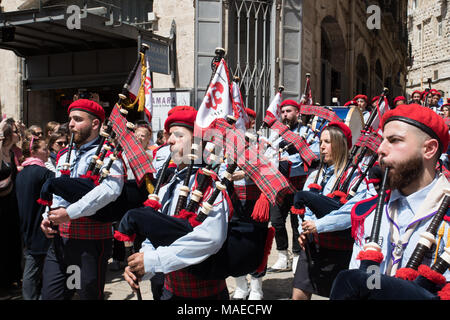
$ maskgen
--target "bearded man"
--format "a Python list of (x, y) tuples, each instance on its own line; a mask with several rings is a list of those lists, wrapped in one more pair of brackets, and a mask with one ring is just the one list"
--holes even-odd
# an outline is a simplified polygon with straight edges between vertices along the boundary
[[(112, 224), (94, 221), (88, 217), (94, 215), (97, 211), (118, 198), (122, 191), (124, 180), (124, 173), (121, 161), (115, 161), (110, 170), (110, 175), (78, 201), (73, 203), (68, 203), (57, 195), (53, 195), (52, 209), (44, 213), (41, 228), (48, 238), (53, 238), (52, 244), (48, 252), (44, 263), (42, 296), (42, 300), (54, 300), (71, 299), (75, 290), (82, 300), (103, 300), (106, 269), (108, 260), (111, 254), (113, 237)], [(100, 142), (99, 132), (105, 117), (104, 109), (96, 102), (86, 99), (78, 99), (68, 107), (69, 121), (69, 129), (73, 136), (74, 147), (71, 151), (67, 148), (60, 151), (57, 158), (56, 177), (59, 177), (68, 152), (70, 152), (70, 177), (74, 178), (86, 174), (90, 162)], [(53, 229), (52, 225), (58, 227), (58, 231)]]
[[(380, 226), (380, 237), (377, 242), (384, 257), (379, 270), (382, 275), (395, 276), (398, 269), (405, 267), (423, 234), (427, 229), (445, 195), (449, 192), (450, 185), (446, 177), (439, 172), (437, 164), (441, 153), (447, 150), (450, 138), (448, 128), (442, 118), (430, 109), (416, 104), (398, 106), (396, 109), (386, 112), (382, 119), (383, 133), (383, 140), (378, 150), (379, 160), (382, 170), (389, 168), (387, 185), (390, 190), (387, 194)], [(352, 270), (340, 272), (333, 285), (330, 299), (367, 299), (379, 297), (383, 299), (415, 299), (421, 297), (421, 292), (413, 290), (396, 291), (392, 286), (390, 290), (385, 282), (381, 282), (381, 290), (369, 290), (366, 284), (349, 281)], [(375, 215), (371, 201), (376, 201), (376, 197), (358, 202), (352, 210), (352, 234), (356, 237), (349, 269), (358, 269), (360, 264), (358, 257), (371, 233)], [(440, 238), (425, 255), (421, 263), (429, 266), (433, 264), (435, 257), (441, 254), (448, 243), (449, 222), (444, 220), (439, 227)], [(447, 283), (450, 279), (450, 273), (448, 270), (444, 273)]]
[[(270, 220), (276, 231), (275, 236), (276, 245), (278, 253), (278, 260), (266, 271), (271, 272), (281, 272), (295, 270), (296, 265), (301, 249), (297, 240), (299, 236), (298, 227), (298, 217), (289, 212), (293, 202), (293, 194), (286, 196), (282, 205), (270, 206)], [(280, 137), (273, 145), (278, 145), (280, 149), (286, 149), (281, 154), (279, 159), (279, 169), (290, 181), (297, 190), (302, 190), (307, 176), (309, 172), (305, 170), (303, 161), (298, 151), (291, 145)], [(293, 100), (287, 99), (282, 102), (280, 107), (281, 113), (281, 121), (293, 132), (305, 138), (306, 142), (310, 142), (310, 149), (318, 156), (319, 154), (319, 141), (318, 137), (314, 138), (314, 132), (307, 126), (303, 126), (299, 120), (300, 114), (300, 104)], [(288, 215), (290, 215), (292, 230), (292, 254), (293, 252), (292, 264), (288, 252), (288, 236), (285, 224)]]

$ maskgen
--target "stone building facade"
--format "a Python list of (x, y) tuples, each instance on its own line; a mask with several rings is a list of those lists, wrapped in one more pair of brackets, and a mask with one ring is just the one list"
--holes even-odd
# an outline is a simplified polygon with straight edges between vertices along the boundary
[[(305, 86), (305, 77), (308, 72), (311, 76), (312, 93), (314, 101), (323, 105), (330, 105), (333, 97), (338, 97), (341, 105), (361, 92), (371, 97), (378, 95), (385, 86), (389, 88), (391, 97), (403, 94), (406, 86), (407, 40), (406, 23), (407, 1), (313, 0), (194, 0), (190, 1), (154, 0), (151, 5), (155, 19), (151, 27), (153, 34), (169, 38), (175, 31), (175, 47), (176, 57), (172, 64), (170, 74), (153, 73), (154, 95), (165, 102), (166, 106), (155, 104), (155, 130), (159, 129), (164, 119), (164, 115), (173, 104), (188, 103), (198, 107), (206, 90), (211, 73), (210, 63), (216, 47), (222, 47), (227, 51), (226, 58), (232, 76), (238, 76), (245, 105), (257, 111), (259, 122), (264, 115), (264, 111), (280, 85), (284, 86), (283, 98), (300, 99)], [(19, 109), (14, 115), (20, 116), (19, 95), (26, 95), (27, 99), (44, 99), (46, 104), (51, 104), (52, 95), (25, 93), (18, 88), (14, 90), (6, 89), (4, 77), (0, 81), (0, 98), (8, 110)], [(14, 68), (8, 63), (12, 78), (20, 74), (20, 62)], [(6, 68), (3, 58), (4, 52), (0, 49), (0, 68)], [(43, 113), (46, 117), (51, 119), (51, 115)], [(184, 97), (177, 100), (178, 94)]]
[[(4, 114), (8, 117), (12, 117), (16, 119), (23, 119), (22, 109), (23, 103), (22, 80), (24, 69), (23, 59), (17, 57), (14, 52), (5, 50), (0, 50), (0, 111), (2, 115)], [(24, 2), (21, 0), (4, 0), (0, 2), (0, 9), (4, 11), (10, 11), (17, 10), (18, 6)]]
[(411, 59), (411, 63), (408, 68), (407, 93), (409, 94), (418, 89), (423, 91), (430, 86), (435, 89), (442, 91), (445, 97), (450, 97), (450, 2), (447, 0), (411, 0), (408, 4), (408, 33), (410, 41)]

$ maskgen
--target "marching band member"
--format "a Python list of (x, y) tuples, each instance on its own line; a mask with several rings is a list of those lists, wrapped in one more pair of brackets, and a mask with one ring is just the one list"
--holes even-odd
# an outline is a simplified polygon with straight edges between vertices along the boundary
[[(289, 212), (292, 205), (293, 195), (288, 195), (284, 200), (282, 206), (270, 206), (270, 220), (275, 230), (275, 238), (278, 255), (278, 260), (266, 271), (271, 272), (281, 272), (291, 270), (290, 260), (288, 254), (288, 237), (285, 225), (287, 216), (290, 215), (291, 223), (293, 231), (292, 250), (294, 256), (293, 261), (293, 266), (295, 266), (299, 254), (301, 250), (297, 240), (299, 235), (298, 232), (298, 220), (296, 216)], [(290, 181), (297, 190), (302, 190), (308, 171), (305, 172), (304, 164), (298, 152), (294, 147), (290, 147), (281, 154), (279, 162), (280, 170), (285, 176), (288, 176)], [(305, 137), (306, 141), (309, 141), (313, 133), (307, 126), (302, 126), (299, 121), (300, 113), (300, 106), (295, 100), (284, 100), (280, 105), (282, 122), (290, 128), (290, 130), (301, 136)], [(318, 139), (316, 136), (311, 144), (310, 148), (315, 154), (319, 154), (319, 146)], [(281, 148), (285, 147), (287, 144), (281, 137), (272, 145), (277, 145)]]
[[(389, 168), (387, 183), (390, 190), (386, 197), (382, 218), (380, 224), (378, 245), (384, 258), (379, 265), (379, 273), (394, 277), (397, 270), (405, 266), (409, 260), (421, 236), (430, 223), (436, 210), (444, 196), (444, 191), (450, 187), (447, 178), (435, 170), (440, 154), (448, 149), (449, 137), (448, 128), (440, 117), (430, 109), (416, 104), (400, 106), (393, 110), (386, 112), (382, 119), (383, 133), (383, 140), (378, 150), (379, 159), (382, 169)], [(358, 254), (363, 251), (364, 242), (370, 235), (374, 219), (372, 203), (378, 199), (374, 197), (357, 203), (352, 210), (352, 234), (355, 239), (352, 257), (350, 263), (350, 269), (358, 269), (360, 264)], [(383, 295), (383, 287), (371, 291), (366, 284), (358, 285), (346, 279), (347, 275), (354, 270), (348, 270), (340, 273), (334, 282), (330, 299), (365, 299), (372, 293)], [(434, 257), (439, 256), (447, 245), (449, 221), (444, 221), (439, 229), (443, 231), (441, 241), (432, 246), (431, 252), (425, 254), (422, 263), (429, 266), (433, 263)], [(404, 299), (413, 298), (415, 291), (401, 291), (397, 296), (395, 290), (391, 287), (394, 299)], [(447, 269), (444, 275), (448, 283), (450, 279), (450, 273)]]
[(410, 104), (413, 104), (411, 103), (422, 105), (422, 98), (421, 100), (422, 92), (419, 90), (414, 90), (411, 95), (411, 99)]
[[(225, 279), (203, 280), (188, 271), (187, 267), (200, 263), (220, 250), (227, 237), (228, 217), (230, 210), (228, 203), (220, 193), (213, 208), (209, 213), (208, 218), (190, 232), (174, 241), (168, 246), (160, 246), (155, 248), (148, 239), (143, 242), (140, 252), (130, 256), (124, 274), (125, 279), (134, 290), (140, 287), (135, 283), (139, 277), (152, 278), (156, 272), (161, 272), (165, 274), (164, 287), (161, 300), (188, 299), (229, 299), (228, 292)], [(162, 213), (170, 216), (174, 215), (180, 190), (190, 162), (188, 156), (192, 146), (194, 124), (197, 112), (193, 107), (174, 108), (165, 123), (165, 129), (170, 135), (168, 141), (171, 153), (171, 157), (177, 166), (175, 174), (169, 182), (160, 189), (159, 195), (162, 206)], [(195, 182), (195, 173), (191, 177), (189, 185), (191, 189)]]
[(429, 106), (433, 111), (438, 112), (439, 108), (439, 103), (438, 105), (440, 98), (441, 100), (441, 94), (438, 90), (434, 89), (433, 88), (430, 92), (431, 94), (431, 98)]
[[(304, 220), (299, 227), (300, 236), (298, 240), (302, 249), (294, 278), (292, 299), (297, 300), (310, 299), (312, 293), (328, 297), (330, 292), (332, 283), (339, 271), (347, 268), (350, 259), (353, 242), (349, 235), (345, 237), (342, 232), (339, 235), (336, 231), (350, 229), (350, 212), (348, 206), (344, 208), (336, 210), (322, 217), (317, 217), (311, 208), (305, 207)], [(332, 122), (321, 132), (320, 143), (320, 153), (323, 160), (323, 169), (312, 172), (308, 177), (303, 190), (310, 190), (310, 186), (314, 181), (321, 186), (319, 193), (325, 195), (329, 194), (335, 183), (336, 178), (340, 176), (340, 172), (344, 170), (349, 151), (352, 145), (352, 133), (348, 126), (340, 122)], [(310, 250), (311, 257), (307, 257), (305, 246), (309, 233), (318, 239), (318, 245), (313, 245), (319, 250)], [(367, 185), (361, 184), (357, 191), (365, 190)]]
[(404, 104), (406, 104), (406, 98), (403, 96), (398, 96), (394, 99), (393, 104), (392, 110), (393, 109), (398, 106)]
[(368, 104), (369, 103), (368, 98), (366, 95), (362, 94), (358, 94), (352, 99), (357, 102), (358, 106), (360, 109), (363, 115), (364, 121), (364, 123), (366, 123), (370, 115), (371, 108), (370, 107)]
[[(46, 256), (43, 272), (42, 300), (70, 299), (74, 288), (67, 288), (66, 281), (74, 271), (71, 267), (79, 266), (80, 286), (76, 290), (81, 299), (103, 299), (103, 293), (105, 281), (106, 268), (112, 247), (113, 234), (112, 229), (112, 223), (103, 223), (89, 219), (89, 217), (108, 204), (116, 200), (121, 193), (124, 183), (122, 161), (116, 161), (110, 170), (111, 174), (100, 184), (75, 203), (68, 203), (58, 196), (53, 196), (52, 209), (44, 214), (41, 228), (48, 238), (53, 238), (52, 244)], [(61, 156), (62, 152), (71, 152), (70, 177), (77, 177), (85, 173), (100, 141), (99, 132), (105, 117), (104, 109), (96, 102), (85, 99), (78, 99), (68, 107), (69, 121), (69, 129), (74, 135), (73, 139), (75, 146), (73, 150), (63, 149), (58, 160), (56, 177), (61, 175), (60, 170), (64, 162)], [(52, 228), (52, 224), (59, 227), (58, 232)]]

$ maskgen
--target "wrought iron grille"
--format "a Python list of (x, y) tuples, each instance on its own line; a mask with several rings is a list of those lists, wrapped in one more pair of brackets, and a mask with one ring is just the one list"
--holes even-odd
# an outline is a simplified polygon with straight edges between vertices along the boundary
[(273, 57), (271, 57), (271, 22), (272, 0), (263, 1), (261, 0), (231, 0), (229, 3), (229, 46), (228, 55), (229, 67), (232, 74), (239, 77), (242, 96), (245, 106), (255, 110), (257, 114), (257, 123), (264, 117), (265, 109), (269, 106), (271, 94), (270, 89), (274, 86), (271, 86), (271, 65), (273, 62)]

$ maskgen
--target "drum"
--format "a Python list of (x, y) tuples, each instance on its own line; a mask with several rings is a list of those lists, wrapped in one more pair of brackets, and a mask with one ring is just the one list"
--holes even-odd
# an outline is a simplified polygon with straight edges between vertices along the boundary
[[(346, 125), (351, 129), (352, 133), (352, 141), (353, 145), (357, 142), (361, 134), (361, 131), (364, 127), (364, 120), (363, 115), (361, 111), (357, 106), (353, 106), (349, 108), (342, 106), (334, 106), (330, 108), (339, 118), (343, 120)], [(321, 131), (328, 123), (328, 121), (325, 121), (317, 116), (315, 116), (312, 123), (311, 128), (313, 130), (317, 130)]]

